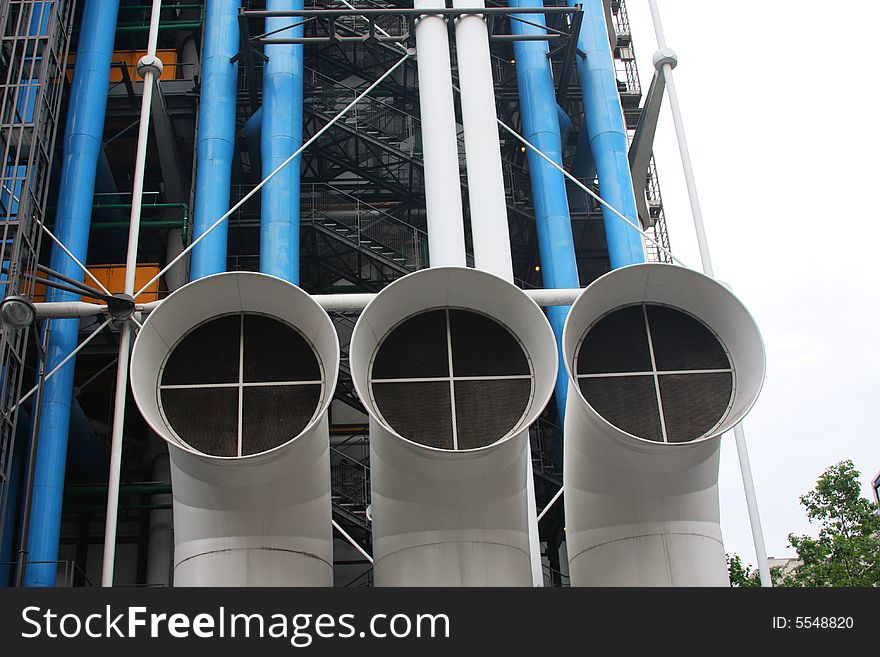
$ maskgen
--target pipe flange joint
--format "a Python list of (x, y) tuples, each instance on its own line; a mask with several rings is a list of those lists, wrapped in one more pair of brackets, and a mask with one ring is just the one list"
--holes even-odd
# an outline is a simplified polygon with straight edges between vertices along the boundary
[(157, 56), (148, 54), (140, 58), (136, 66), (137, 73), (141, 78), (145, 78), (147, 72), (153, 72), (153, 79), (158, 79), (162, 74), (164, 67), (162, 61)]
[(664, 48), (655, 52), (653, 56), (653, 64), (656, 70), (662, 71), (663, 67), (668, 64), (673, 69), (677, 66), (678, 60), (677, 54), (672, 48)]
[(132, 316), (135, 310), (135, 305), (133, 297), (131, 295), (119, 293), (111, 296), (106, 299), (108, 311), (115, 321), (126, 320)]

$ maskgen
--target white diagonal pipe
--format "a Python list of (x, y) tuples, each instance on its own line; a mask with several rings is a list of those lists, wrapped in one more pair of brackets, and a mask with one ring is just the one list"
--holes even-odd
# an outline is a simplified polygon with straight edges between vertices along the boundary
[[(453, 99), (450, 57), (446, 17), (426, 14), (419, 17), (415, 30), (416, 39), (421, 129), (424, 168), (429, 257), (431, 266), (466, 266), (465, 246), (457, 131)], [(445, 8), (444, 0), (414, 0), (415, 9)]]
[[(644, 264), (620, 268), (592, 282), (572, 307), (563, 335), (563, 355), (570, 378), (565, 424), (564, 469), (566, 536), (572, 586), (725, 586), (729, 584), (720, 527), (718, 491), (718, 463), (721, 435), (740, 421), (751, 408), (761, 388), (765, 370), (764, 348), (757, 327), (745, 307), (728, 289), (703, 274), (674, 265)], [(698, 437), (680, 442), (660, 442), (631, 434), (612, 423), (591, 405), (579, 386), (576, 360), (583, 338), (599, 320), (615, 310), (636, 304), (650, 304), (676, 309), (702, 322), (723, 346), (732, 370), (732, 392), (727, 408), (714, 427)], [(657, 400), (638, 398), (631, 388), (626, 399), (616, 402), (636, 407)], [(672, 344), (679, 353), (687, 353), (690, 343)]]
[[(336, 384), (339, 361), (339, 343), (333, 324), (324, 310), (297, 286), (269, 275), (247, 272), (226, 272), (199, 279), (175, 291), (149, 315), (133, 346), (130, 377), (135, 400), (149, 426), (168, 442), (171, 461), (175, 543), (174, 586), (332, 586), (333, 578), (328, 410)], [(203, 453), (189, 445), (166, 418), (159, 395), (162, 371), (171, 351), (192, 328), (217, 317), (241, 313), (267, 316), (295, 328), (314, 350), (322, 373), (322, 389), (317, 407), (304, 429), (272, 448), (245, 456), (219, 456)]]

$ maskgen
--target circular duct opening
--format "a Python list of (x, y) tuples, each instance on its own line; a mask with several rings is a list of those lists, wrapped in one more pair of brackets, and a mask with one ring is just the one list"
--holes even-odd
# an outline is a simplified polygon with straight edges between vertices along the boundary
[(579, 342), (575, 356), (575, 373), (579, 390), (593, 409), (615, 427), (642, 439), (667, 443), (687, 443), (712, 434), (726, 418), (734, 400), (735, 374), (728, 351), (720, 338), (699, 319), (679, 309), (655, 303), (640, 303), (620, 307), (609, 312), (590, 325)]
[(236, 457), (262, 453), (285, 443), (295, 437), (313, 420), (320, 409), (324, 393), (322, 365), (314, 347), (296, 328), (273, 317), (256, 313), (240, 312), (213, 317), (196, 326), (179, 339), (163, 361), (158, 380), (158, 402), (162, 420), (179, 440), (196, 451), (213, 456)]
[(369, 366), (369, 388), (373, 404), (384, 422), (404, 438), (429, 447), (455, 451), (482, 448), (501, 441), (518, 428), (531, 407), (535, 386), (534, 373), (526, 350), (509, 328), (486, 315), (465, 308), (434, 308), (409, 316), (395, 326), (380, 340)]

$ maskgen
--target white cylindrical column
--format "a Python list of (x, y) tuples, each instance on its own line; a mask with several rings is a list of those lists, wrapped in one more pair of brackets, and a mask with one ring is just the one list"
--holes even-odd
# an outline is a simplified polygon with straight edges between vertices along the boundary
[(729, 585), (720, 526), (718, 495), (718, 464), (721, 435), (741, 420), (754, 403), (763, 383), (765, 364), (762, 340), (752, 317), (736, 297), (711, 277), (674, 265), (646, 264), (617, 269), (592, 283), (572, 307), (563, 335), (563, 354), (570, 380), (565, 422), (564, 472), (566, 531), (571, 581), (574, 586), (724, 586)]
[[(512, 281), (512, 261), (497, 119), (487, 26), (483, 16), (475, 13), (463, 15), (456, 20), (455, 31), (462, 115), (464, 129), (469, 203), (474, 252), (475, 267)], [(485, 8), (484, 0), (453, 0), (454, 8)]]
[(403, 277), (380, 292), (362, 313), (351, 337), (350, 360), (353, 382), (370, 418), (371, 471), (374, 569), (376, 586), (532, 586), (533, 580), (529, 538), (528, 481), (528, 428), (552, 396), (557, 364), (554, 335), (541, 309), (514, 285), (485, 272), (464, 268), (429, 268)]
[[(426, 14), (419, 17), (415, 30), (417, 49), (418, 79), (425, 186), (429, 257), (431, 266), (465, 266), (465, 245), (457, 132), (453, 101), (451, 68), (446, 17)], [(445, 8), (445, 0), (415, 0), (414, 5), (417, 9)]]
[(329, 586), (333, 584), (329, 448), (327, 412), (335, 387), (339, 361), (338, 337), (327, 313), (303, 291), (280, 278), (249, 272), (230, 272), (202, 278), (176, 291), (151, 312), (139, 333), (132, 353), (131, 376), (133, 395), (147, 423), (169, 444), (174, 510), (174, 585), (179, 586)]

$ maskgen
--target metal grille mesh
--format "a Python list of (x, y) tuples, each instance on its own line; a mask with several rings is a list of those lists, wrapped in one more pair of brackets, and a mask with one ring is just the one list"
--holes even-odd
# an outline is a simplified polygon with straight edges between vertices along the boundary
[(444, 310), (433, 310), (414, 316), (399, 324), (386, 336), (379, 348), (372, 367), (372, 378), (396, 378), (441, 377), (449, 375), (448, 367), (446, 314)]
[(730, 369), (730, 363), (724, 348), (712, 332), (703, 324), (693, 317), (668, 307), (650, 305), (646, 307), (653, 342), (654, 356), (657, 368), (661, 371), (676, 370), (715, 369)]
[(454, 381), (458, 449), (471, 449), (481, 447), (496, 441), (498, 437), (506, 435), (517, 425), (528, 405), (531, 389), (531, 379), (515, 379), (511, 380), (494, 380)]
[(183, 388), (161, 390), (162, 409), (166, 419), (179, 436), (185, 437), (188, 445), (201, 452), (218, 456), (236, 456), (238, 449), (238, 388)]
[(688, 442), (705, 434), (713, 428), (725, 413), (731, 398), (733, 383), (732, 373), (727, 372), (720, 373), (683, 375), (662, 375), (658, 377), (667, 431), (667, 441), (672, 442)]
[(162, 385), (210, 383), (224, 383), (238, 380), (240, 331), (240, 316), (236, 314), (214, 319), (197, 326), (179, 341), (167, 359), (162, 374)]
[(580, 380), (580, 387), (584, 396), (598, 413), (612, 424), (631, 434), (649, 440), (662, 442), (663, 438), (656, 392), (653, 376), (633, 376), (628, 377), (588, 378)]
[(402, 436), (412, 441), (432, 447), (451, 450), (453, 446), (453, 438), (450, 396), (450, 387), (448, 381), (429, 382), (423, 381), (414, 383), (374, 383), (372, 388), (375, 401), (386, 421)]
[(688, 442), (705, 436), (715, 428), (728, 411), (734, 390), (734, 373), (724, 346), (711, 330), (698, 319), (679, 310), (654, 304), (638, 304), (618, 309), (604, 316), (586, 331), (576, 355), (576, 373), (581, 392), (593, 409), (612, 424), (633, 435), (657, 442)]
[(245, 387), (242, 391), (242, 453), (246, 455), (263, 452), (292, 439), (304, 429), (312, 418), (320, 400), (321, 388), (320, 384), (304, 385)]
[(370, 373), (372, 397), (384, 421), (402, 436), (417, 443), (448, 450), (474, 449), (495, 443), (516, 429), (531, 403), (533, 383), (529, 360), (521, 344), (505, 326), (486, 316), (464, 309), (435, 309), (410, 317), (393, 328), (377, 348)]
[(312, 348), (299, 332), (280, 322), (265, 316), (247, 314), (244, 318), (244, 350), (243, 359), (244, 369), (243, 378), (244, 382), (298, 381), (319, 380), (321, 377), (320, 366)]
[(453, 346), (453, 368), (456, 376), (519, 375), (529, 375), (529, 364), (524, 353), (517, 340), (506, 327), (483, 315), (460, 310), (450, 310), (449, 315), (451, 338)]
[(167, 358), (160, 376), (159, 392), (162, 412), (166, 423), (180, 439), (198, 451), (215, 456), (240, 456), (263, 452), (285, 443), (297, 436), (311, 421), (320, 405), (323, 393), (320, 361), (311, 344), (293, 327), (268, 316), (247, 313), (218, 317), (195, 327), (176, 344)]
[(651, 370), (651, 358), (642, 308), (640, 305), (626, 307), (604, 316), (589, 330), (589, 339), (583, 341), (578, 353), (576, 369), (579, 374), (618, 372), (643, 372)]

